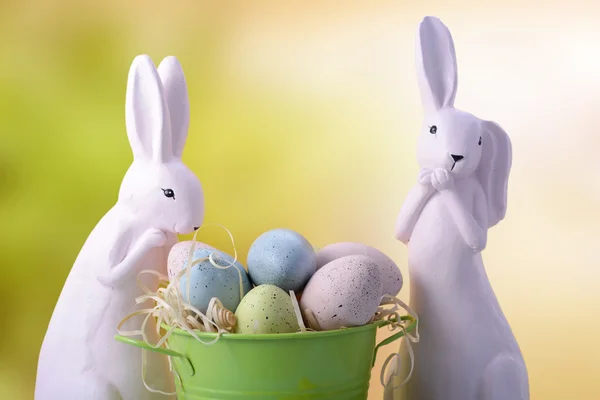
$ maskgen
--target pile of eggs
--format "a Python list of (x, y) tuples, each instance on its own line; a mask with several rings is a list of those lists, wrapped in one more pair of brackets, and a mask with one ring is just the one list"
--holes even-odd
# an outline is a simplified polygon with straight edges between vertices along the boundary
[[(205, 314), (210, 301), (214, 297), (218, 298), (225, 308), (234, 312), (237, 321), (233, 333), (292, 333), (300, 330), (299, 322), (306, 322), (309, 328), (316, 330), (328, 330), (364, 325), (372, 321), (384, 295), (396, 296), (403, 285), (402, 275), (396, 264), (382, 252), (363, 244), (346, 242), (328, 245), (317, 252), (307, 239), (298, 233), (288, 229), (275, 229), (264, 233), (256, 239), (250, 248), (247, 259), (247, 269), (230, 255), (203, 243), (195, 242), (193, 260), (198, 260), (184, 274), (180, 272), (187, 267), (192, 241), (179, 242), (171, 249), (168, 259), (168, 271), (170, 280), (179, 279), (179, 287), (183, 300)], [(297, 295), (302, 321), (298, 320), (291, 294)]]

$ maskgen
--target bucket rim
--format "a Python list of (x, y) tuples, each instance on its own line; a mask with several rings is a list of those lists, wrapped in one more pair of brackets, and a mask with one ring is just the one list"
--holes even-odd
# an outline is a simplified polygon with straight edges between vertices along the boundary
[[(316, 338), (328, 338), (369, 332), (374, 333), (380, 328), (394, 323), (396, 319), (382, 320), (376, 321), (360, 326), (327, 331), (314, 331), (274, 334), (245, 334), (229, 333), (221, 334), (219, 340), (244, 342), (253, 341), (273, 342), (298, 339), (305, 340)], [(119, 334), (114, 337), (120, 342), (181, 359), (188, 371), (190, 375), (194, 375), (195, 371), (192, 363), (188, 356), (168, 348), (153, 346), (144, 341), (137, 340), (130, 337)], [(375, 345), (373, 353), (372, 366), (374, 365), (379, 348), (395, 341), (399, 339), (412, 330), (417, 328), (418, 320), (410, 315), (399, 316), (400, 321), (409, 321), (410, 323), (405, 329), (387, 338)], [(172, 334), (194, 340), (193, 336), (184, 330), (162, 323), (161, 327), (167, 331), (167, 334)], [(209, 332), (201, 332), (195, 331), (198, 338), (210, 339), (214, 340), (217, 339), (217, 333)]]
[[(324, 331), (312, 331), (285, 333), (258, 334), (222, 333), (219, 340), (237, 341), (269, 341), (284, 340), (309, 339), (329, 337), (333, 337), (350, 334), (354, 334), (374, 330), (386, 325), (385, 321), (376, 321), (360, 326)], [(162, 323), (161, 326), (164, 330), (169, 331), (175, 335), (193, 338), (193, 336), (185, 330)], [(201, 339), (213, 340), (217, 338), (217, 333), (213, 332), (203, 332), (195, 331), (194, 333)]]

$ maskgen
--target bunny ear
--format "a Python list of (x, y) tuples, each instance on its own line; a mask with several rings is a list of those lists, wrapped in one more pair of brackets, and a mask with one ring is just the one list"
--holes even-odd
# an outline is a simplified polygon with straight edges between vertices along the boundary
[(477, 170), (477, 175), (486, 195), (488, 212), (488, 227), (492, 227), (505, 217), (507, 206), (507, 195), (508, 179), (512, 162), (512, 147), (510, 139), (506, 132), (496, 123), (489, 121), (483, 121), (482, 150), (481, 160)]
[(457, 89), (457, 64), (453, 39), (447, 27), (437, 17), (425, 17), (419, 26), (416, 53), (418, 78), (422, 101), (426, 112), (433, 112), (445, 107), (453, 107)]
[(146, 55), (139, 55), (134, 59), (129, 72), (126, 99), (126, 124), (128, 136), (135, 158), (160, 162), (167, 161), (172, 156), (171, 133), (169, 111), (164, 100), (162, 84), (157, 71), (150, 57)]
[(165, 97), (169, 109), (172, 137), (172, 143), (173, 155), (180, 158), (187, 138), (190, 113), (189, 100), (186, 82), (182, 68), (177, 58), (172, 55), (163, 59), (158, 68), (158, 72), (163, 85)]

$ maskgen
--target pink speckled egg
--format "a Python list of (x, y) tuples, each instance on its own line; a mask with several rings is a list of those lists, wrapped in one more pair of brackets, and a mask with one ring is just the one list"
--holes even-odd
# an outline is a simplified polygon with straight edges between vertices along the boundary
[(376, 312), (381, 300), (382, 284), (380, 269), (376, 261), (365, 256), (357, 255), (350, 255), (332, 261), (321, 268), (311, 277), (302, 294), (300, 305), (302, 311), (307, 314), (306, 310), (310, 309), (319, 326), (313, 329), (330, 330), (367, 324)]
[(364, 255), (376, 261), (380, 269), (382, 280), (382, 295), (387, 294), (395, 297), (400, 291), (403, 285), (403, 277), (397, 265), (386, 255), (380, 251), (372, 247), (363, 244), (350, 242), (342, 242), (329, 245), (319, 250), (316, 255), (317, 259), (317, 269), (341, 257), (352, 255)]
[[(182, 241), (175, 244), (171, 249), (169, 253), (167, 262), (168, 274), (169, 280), (173, 280), (182, 269), (183, 269), (187, 262), (189, 255), (190, 248), (193, 242), (194, 241)], [(215, 250), (215, 248), (209, 245), (200, 242), (196, 242), (195, 249), (210, 249)]]

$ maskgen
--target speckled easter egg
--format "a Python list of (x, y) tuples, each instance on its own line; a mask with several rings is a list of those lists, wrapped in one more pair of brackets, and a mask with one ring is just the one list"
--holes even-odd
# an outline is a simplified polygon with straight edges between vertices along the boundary
[(329, 245), (319, 250), (316, 255), (317, 265), (318, 269), (334, 260), (345, 256), (354, 255), (364, 255), (376, 261), (380, 269), (382, 280), (382, 295), (387, 294), (395, 297), (400, 291), (403, 285), (403, 278), (400, 270), (393, 260), (380, 251), (372, 247), (363, 244), (350, 242), (342, 242)]
[(278, 287), (273, 285), (265, 284), (253, 288), (241, 301), (235, 313), (237, 320), (235, 331), (237, 333), (265, 334), (270, 333), (292, 333), (300, 330), (290, 295)]
[[(213, 254), (213, 260), (220, 268), (212, 264), (209, 260), (205, 260), (196, 265), (192, 266), (189, 275), (189, 296), (188, 292), (187, 274), (182, 275), (179, 282), (179, 288), (185, 301), (204, 313), (206, 312), (209, 302), (213, 297), (217, 297), (228, 310), (233, 311), (238, 307), (242, 297), (250, 291), (252, 287), (246, 271), (242, 265), (236, 261), (231, 267), (225, 268), (233, 262), (233, 257), (225, 253), (215, 249), (197, 249), (192, 260), (206, 258)], [(243, 295), (240, 297), (240, 276), (242, 283)]]
[(286, 291), (292, 290), (300, 291), (316, 270), (316, 256), (312, 245), (300, 234), (288, 229), (275, 229), (264, 233), (256, 239), (250, 248), (247, 260), (248, 270), (251, 280), (257, 285), (270, 284), (275, 285)]
[[(175, 244), (171, 249), (169, 253), (167, 263), (169, 280), (173, 280), (177, 275), (184, 267), (187, 261), (189, 254), (190, 249), (192, 245), (193, 241), (182, 241)], [(200, 249), (215, 249), (211, 246), (200, 242), (195, 242), (195, 250)]]
[(301, 298), (300, 307), (304, 311), (310, 308), (321, 330), (331, 330), (343, 327), (361, 326), (369, 322), (377, 310), (380, 303), (382, 287), (380, 268), (375, 260), (362, 255), (352, 255), (339, 258), (325, 265), (316, 272), (305, 287)]

